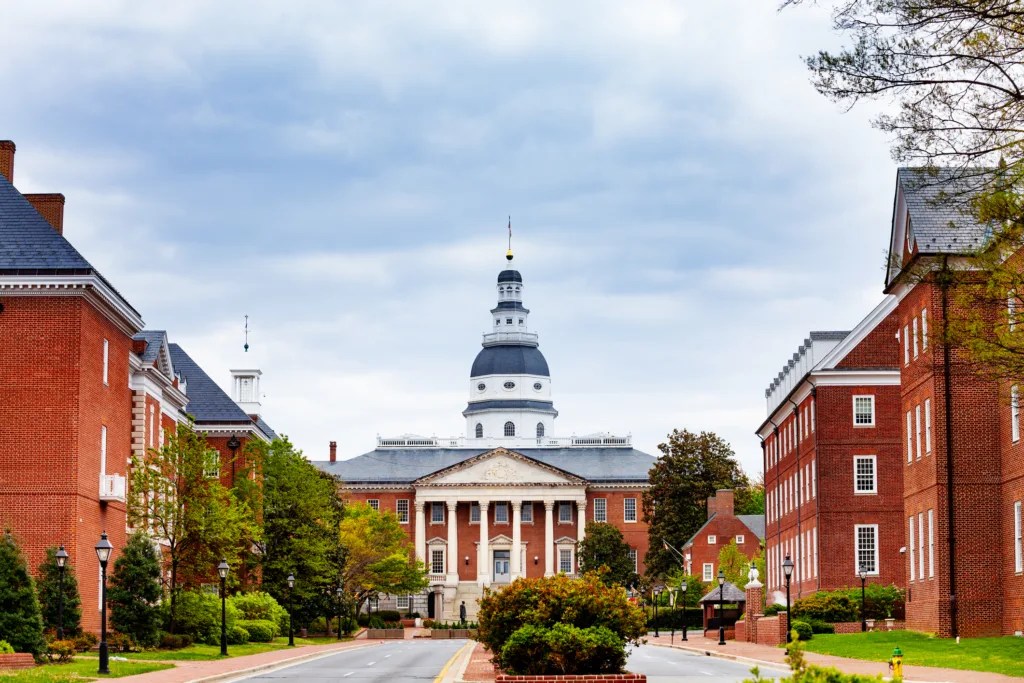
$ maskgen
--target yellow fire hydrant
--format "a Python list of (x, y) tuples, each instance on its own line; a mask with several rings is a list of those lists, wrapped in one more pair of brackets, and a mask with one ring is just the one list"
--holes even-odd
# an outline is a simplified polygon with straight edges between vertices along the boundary
[(893, 652), (893, 654), (889, 661), (889, 667), (892, 672), (893, 678), (902, 678), (903, 674), (903, 654), (899, 646), (896, 646)]

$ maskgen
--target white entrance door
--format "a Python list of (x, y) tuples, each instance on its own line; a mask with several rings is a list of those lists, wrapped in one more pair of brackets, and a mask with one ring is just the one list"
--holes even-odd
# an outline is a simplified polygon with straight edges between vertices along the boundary
[(508, 583), (510, 580), (510, 551), (506, 550), (495, 550), (493, 564), (493, 582), (498, 583)]

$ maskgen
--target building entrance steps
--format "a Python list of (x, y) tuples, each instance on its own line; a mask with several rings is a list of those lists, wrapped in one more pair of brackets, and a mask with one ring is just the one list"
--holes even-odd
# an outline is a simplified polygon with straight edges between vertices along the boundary
[(466, 601), (467, 621), (476, 621), (478, 612), (478, 602), (484, 592), (477, 582), (460, 582), (451, 593), (452, 597), (448, 600), (448, 593), (446, 589), (444, 603), (442, 621), (459, 621), (459, 608), (462, 602)]

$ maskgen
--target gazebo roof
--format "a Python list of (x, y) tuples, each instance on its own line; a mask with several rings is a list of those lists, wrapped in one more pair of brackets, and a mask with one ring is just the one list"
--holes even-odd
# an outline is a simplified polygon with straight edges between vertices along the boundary
[(745, 603), (746, 599), (745, 592), (740, 589), (730, 582), (727, 581), (720, 587), (716, 585), (710, 592), (700, 599), (699, 603), (705, 603), (707, 602), (716, 603), (721, 599), (727, 603)]

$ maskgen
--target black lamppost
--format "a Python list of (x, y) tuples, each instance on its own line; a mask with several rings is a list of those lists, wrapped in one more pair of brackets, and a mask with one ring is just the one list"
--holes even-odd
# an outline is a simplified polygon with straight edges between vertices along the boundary
[(786, 601), (787, 627), (786, 642), (791, 643), (791, 631), (790, 626), (792, 622), (790, 612), (791, 607), (790, 588), (792, 574), (795, 566), (788, 553), (782, 565), (786, 583)]
[(95, 545), (95, 551), (101, 567), (101, 638), (99, 646), (99, 664), (98, 673), (104, 675), (109, 674), (109, 654), (107, 641), (106, 616), (106, 569), (113, 547), (104, 531), (99, 542)]
[(671, 610), (670, 612), (671, 620), (670, 618), (671, 634), (671, 643), (674, 644), (674, 638), (676, 615), (677, 617), (676, 601), (677, 591), (670, 591), (670, 606)]
[(336, 593), (338, 602), (338, 619), (337, 638), (340, 642), (342, 638), (342, 605), (343, 587), (339, 585), (336, 589)]
[(861, 615), (862, 617), (861, 622), (862, 632), (866, 632), (867, 629), (865, 607), (865, 590), (867, 570), (865, 566), (861, 563), (858, 574), (862, 584), (862, 596)]
[(682, 641), (687, 641), (687, 612), (686, 614), (687, 602), (686, 597), (688, 585), (686, 578), (684, 577), (681, 584), (680, 589), (682, 593), (683, 611), (683, 628)]
[(221, 629), (220, 654), (223, 656), (228, 656), (226, 634), (226, 579), (229, 572), (229, 565), (224, 557), (217, 568), (220, 579), (220, 589), (222, 604), (222, 618)]
[(656, 639), (660, 636), (658, 620), (658, 598), (661, 592), (661, 588), (655, 585), (652, 589), (652, 594), (654, 605), (655, 636)]
[(724, 588), (725, 578), (724, 569), (720, 569), (717, 577), (720, 588), (719, 611), (719, 645), (725, 645), (724, 607)]
[(289, 589), (288, 600), (289, 626), (289, 639), (288, 646), (293, 647), (295, 646), (294, 640), (293, 617), (293, 591), (295, 579), (293, 574), (289, 574), (286, 580)]
[(61, 545), (56, 553), (56, 562), (59, 572), (59, 591), (58, 614), (58, 626), (56, 636), (58, 640), (64, 640), (63, 619), (63, 603), (64, 599), (63, 590), (63, 583), (65, 568), (68, 556), (63, 545)]

